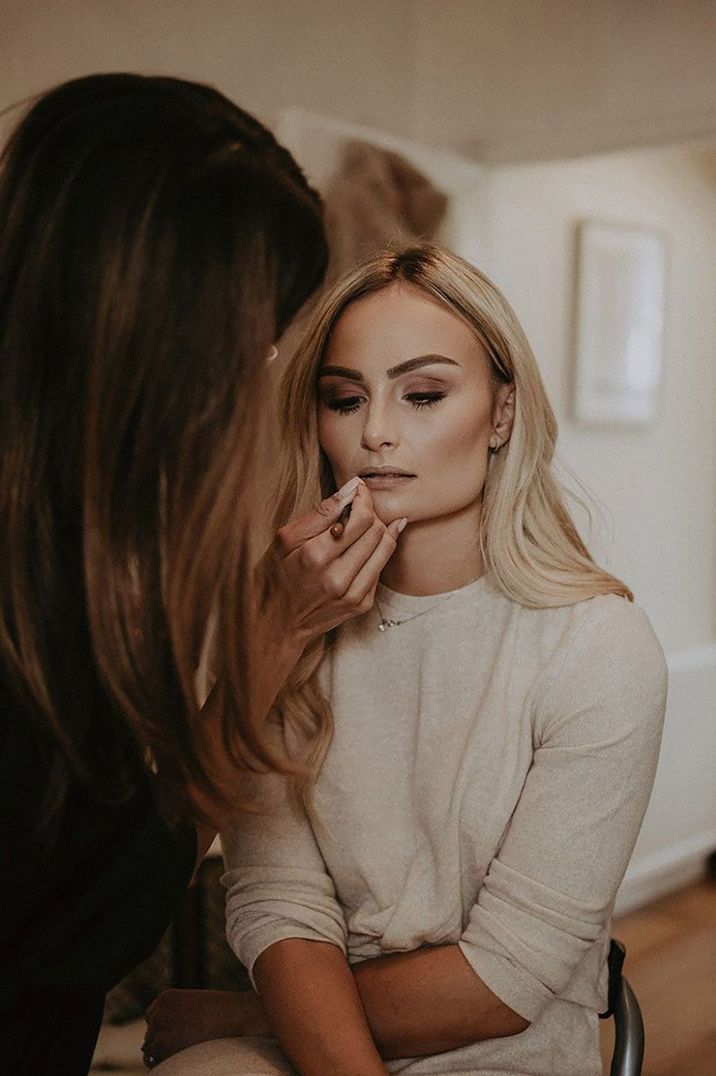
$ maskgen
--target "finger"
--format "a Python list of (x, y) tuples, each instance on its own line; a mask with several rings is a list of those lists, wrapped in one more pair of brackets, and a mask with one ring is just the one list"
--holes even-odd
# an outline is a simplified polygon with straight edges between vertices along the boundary
[(338, 521), (330, 527), (330, 533), (333, 538), (337, 540), (341, 538), (345, 530), (345, 527), (351, 512), (351, 505), (349, 504), (344, 508)]
[(395, 551), (399, 536), (407, 522), (406, 518), (391, 522), (375, 549), (359, 570), (345, 595), (346, 601), (355, 606), (364, 606), (364, 612), (372, 606), (374, 594), (381, 573)]
[(148, 1069), (152, 1069), (164, 1059), (163, 1053), (155, 1042), (150, 1043), (146, 1038), (142, 1044), (141, 1050), (144, 1066)]
[[(353, 501), (342, 514), (338, 522), (331, 527), (329, 532), (334, 541), (340, 544), (340, 553), (344, 550), (369, 529), (377, 518), (370, 492), (366, 485), (361, 485), (357, 491)], [(319, 536), (312, 541), (320, 541), (323, 536)]]
[(387, 528), (397, 541), (399, 536), (405, 528), (408, 522), (408, 517), (400, 517), (389, 524)]
[(353, 500), (350, 518), (346, 524), (343, 535), (337, 540), (327, 532), (304, 542), (283, 559), (288, 564), (294, 561), (299, 561), (304, 571), (325, 573), (339, 558), (377, 523), (382, 527), (374, 512), (370, 495), (365, 487), (360, 487)]
[(403, 517), (393, 521), (386, 529), (379, 519), (375, 516), (371, 528), (373, 535), (372, 541), (367, 537), (352, 542), (336, 562), (336, 568), (343, 573), (338, 578), (348, 578), (345, 588), (346, 592), (353, 580), (367, 560), (377, 548), (376, 533), (379, 540), (388, 529), (395, 542), (407, 523), (407, 518)]
[[(338, 553), (342, 552), (367, 531), (377, 519), (371, 494), (366, 485), (361, 485), (358, 489), (351, 504), (344, 510), (337, 524), (330, 528), (330, 533), (339, 546)], [(340, 534), (334, 534), (334, 529), (342, 524), (342, 530)], [(324, 536), (320, 535), (312, 541), (321, 541)]]
[(360, 478), (354, 477), (334, 494), (320, 502), (312, 511), (288, 523), (280, 529), (276, 537), (276, 542), (282, 555), (286, 556), (307, 541), (329, 530), (331, 526), (339, 520), (345, 508), (354, 501), (358, 490), (362, 484)]
[(341, 600), (352, 584), (357, 573), (379, 544), (385, 529), (381, 521), (375, 520), (370, 529), (350, 547), (350, 555), (345, 554), (332, 563), (328, 562), (322, 565), (317, 565), (315, 552), (304, 547), (292, 555), (301, 558), (314, 570), (320, 568), (320, 584), (312, 589), (311, 604), (304, 609), (304, 618), (311, 615), (326, 604), (326, 599)]
[[(347, 529), (348, 520), (352, 517), (357, 526), (351, 527), (351, 533), (354, 538), (365, 530), (371, 523), (375, 514), (371, 495), (367, 487), (363, 484), (358, 487), (352, 502), (346, 505), (337, 522), (330, 529), (331, 536), (336, 539), (340, 539)], [(360, 525), (365, 519), (365, 526)]]
[(327, 578), (332, 584), (331, 589), (333, 594), (342, 598), (351, 592), (351, 601), (355, 593), (353, 589), (356, 578), (365, 567), (370, 558), (376, 554), (381, 544), (386, 538), (385, 547), (388, 551), (385, 562), (380, 564), (379, 572), (393, 552), (399, 536), (407, 523), (407, 518), (403, 517), (392, 522), (387, 528), (377, 519), (369, 532), (356, 542), (336, 561), (334, 566), (327, 574)]
[(338, 597), (342, 597), (351, 588), (357, 575), (378, 547), (386, 532), (385, 527), (379, 520), (375, 520), (372, 526), (343, 553), (326, 572), (326, 581), (331, 593)]

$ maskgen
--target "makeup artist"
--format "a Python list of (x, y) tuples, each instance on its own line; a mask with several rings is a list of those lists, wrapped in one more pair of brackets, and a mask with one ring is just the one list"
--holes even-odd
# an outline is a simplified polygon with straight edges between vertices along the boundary
[[(281, 532), (257, 573), (267, 486), (259, 461), (268, 455), (268, 358), (287, 323), (322, 279), (326, 258), (320, 203), (293, 160), (262, 125), (211, 88), (178, 80), (121, 74), (92, 76), (64, 84), (34, 102), (4, 149), (0, 175), (0, 719), (2, 728), (0, 926), (0, 1038), (6, 1072), (80, 1076), (90, 1064), (106, 991), (156, 946), (210, 836), (242, 797), (239, 770), (287, 766), (263, 741), (263, 717), (311, 638), (370, 606), (380, 571), (395, 547), (399, 526), (378, 521), (367, 488), (356, 481)], [(202, 709), (194, 687), (210, 622), (221, 641), (212, 663), (215, 688)], [(353, 502), (349, 536), (344, 509)]]

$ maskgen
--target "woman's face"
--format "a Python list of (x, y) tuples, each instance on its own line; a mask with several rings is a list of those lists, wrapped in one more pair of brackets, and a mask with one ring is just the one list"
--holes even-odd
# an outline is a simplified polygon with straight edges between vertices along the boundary
[(319, 375), (318, 424), (320, 444), (332, 468), (337, 487), (358, 473), (371, 490), (377, 513), (386, 522), (405, 515), (411, 523), (459, 513), (479, 504), (485, 480), (490, 442), (502, 444), (510, 435), (510, 386), (493, 382), (486, 352), (465, 321), (412, 285), (398, 282), (353, 303), (335, 324)]

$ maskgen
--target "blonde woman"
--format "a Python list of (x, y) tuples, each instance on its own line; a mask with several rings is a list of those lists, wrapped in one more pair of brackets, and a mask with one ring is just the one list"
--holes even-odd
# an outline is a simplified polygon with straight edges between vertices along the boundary
[(264, 813), (244, 817), (225, 836), (228, 938), (257, 989), (249, 995), (171, 994), (156, 1002), (148, 1017), (155, 1057), (212, 1036), (223, 1040), (195, 1045), (161, 1067), (163, 1072), (297, 1072), (306, 1076), (366, 1076), (389, 1072), (541, 1076), (599, 1076), (598, 1015), (606, 1007), (607, 957), (613, 901), (633, 847), (652, 786), (664, 713), (666, 680), (663, 652), (626, 585), (596, 565), (578, 535), (551, 470), (557, 430), (532, 352), (510, 307), (492, 283), (466, 262), (432, 245), (382, 256), (361, 267), (326, 296), (282, 383), (287, 445), (278, 518), (288, 520), (358, 473), (383, 521), (408, 520), (366, 613), (311, 645), (277, 703), (277, 731), (311, 771), (297, 782), (275, 775), (256, 778)]

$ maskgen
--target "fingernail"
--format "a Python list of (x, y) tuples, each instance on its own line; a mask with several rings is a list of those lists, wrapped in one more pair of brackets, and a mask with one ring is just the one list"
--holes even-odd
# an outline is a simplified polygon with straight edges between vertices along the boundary
[(402, 533), (404, 529), (408, 522), (408, 517), (403, 517), (398, 520), (396, 525), (397, 527), (398, 533)]
[(342, 501), (347, 501), (351, 499), (360, 484), (360, 480), (358, 477), (354, 477), (347, 482), (344, 486), (339, 489), (335, 495), (337, 500)]

